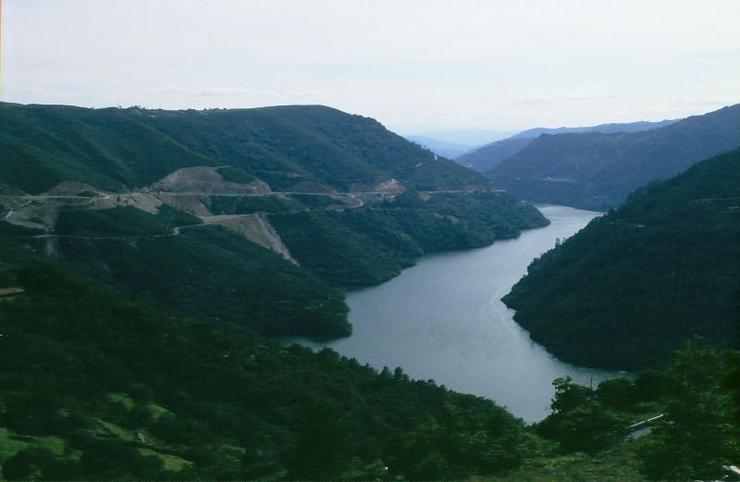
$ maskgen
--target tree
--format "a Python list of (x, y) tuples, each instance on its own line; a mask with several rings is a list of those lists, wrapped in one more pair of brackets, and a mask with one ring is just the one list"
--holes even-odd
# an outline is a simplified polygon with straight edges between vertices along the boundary
[(679, 352), (669, 372), (671, 393), (667, 401), (667, 410), (661, 424), (654, 431), (653, 435), (647, 439), (640, 453), (643, 474), (652, 479), (678, 480), (719, 478), (722, 474), (722, 467), (740, 456), (737, 428), (733, 424), (733, 401), (730, 394), (722, 387), (729, 372), (728, 357), (715, 348), (702, 347), (693, 341)]
[(58, 459), (49, 449), (32, 447), (24, 449), (5, 461), (2, 468), (2, 476), (7, 480), (73, 480), (79, 478), (80, 474), (79, 466), (74, 461)]
[(551, 406), (553, 413), (540, 423), (538, 427), (539, 433), (548, 438), (558, 441), (562, 450), (569, 452), (574, 451), (597, 452), (606, 448), (617, 438), (621, 435), (626, 424), (622, 417), (614, 411), (607, 408), (597, 401), (595, 393), (592, 389), (573, 383), (570, 377), (556, 379), (553, 383), (556, 389), (555, 396), (552, 401)]
[[(288, 455), (289, 474), (291, 478), (315, 479), (330, 478), (340, 473), (347, 459), (346, 455), (348, 440), (345, 428), (338, 416), (339, 409), (325, 402), (317, 402), (305, 407), (307, 416), (304, 425), (298, 429), (298, 438), (294, 446)], [(322, 350), (322, 353), (337, 353), (330, 350)]]
[(596, 394), (599, 402), (604, 405), (617, 410), (625, 410), (636, 402), (636, 394), (635, 385), (630, 379), (621, 377), (605, 380), (599, 384)]

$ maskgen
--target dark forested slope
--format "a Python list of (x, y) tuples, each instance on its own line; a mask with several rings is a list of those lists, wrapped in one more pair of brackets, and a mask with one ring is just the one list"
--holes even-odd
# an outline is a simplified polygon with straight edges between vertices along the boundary
[(473, 473), (491, 473), (516, 467), (531, 450), (523, 424), (491, 401), (453, 393), (430, 382), (410, 381), (401, 370), (380, 372), (325, 349), (317, 354), (297, 346), (285, 348), (229, 325), (179, 318), (34, 261), (23, 262), (4, 245), (0, 255), (0, 287), (8, 283), (23, 291), (13, 298), (0, 298), (0, 480), (135, 480), (371, 479), (401, 476), (412, 478), (463, 478)]
[(532, 337), (560, 357), (583, 364), (612, 368), (638, 368), (661, 365), (668, 360), (672, 351), (693, 335), (699, 335), (711, 342), (738, 347), (738, 303), (740, 293), (740, 149), (701, 162), (671, 180), (653, 184), (634, 193), (622, 207), (592, 222), (580, 232), (530, 265), (528, 273), (503, 300), (517, 311), (515, 319), (530, 332)]
[(622, 202), (630, 192), (655, 180), (666, 179), (683, 171), (696, 162), (740, 146), (740, 105), (734, 105), (704, 115), (690, 117), (661, 128), (641, 132), (604, 134), (595, 132), (575, 134), (545, 135), (539, 137), (519, 152), (493, 168), (489, 174), (494, 183), (520, 198), (530, 201), (563, 204), (586, 209), (605, 210)]

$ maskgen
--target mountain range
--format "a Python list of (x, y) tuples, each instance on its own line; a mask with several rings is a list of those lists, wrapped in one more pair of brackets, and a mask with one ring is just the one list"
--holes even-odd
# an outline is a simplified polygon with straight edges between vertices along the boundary
[(611, 123), (585, 127), (534, 128), (526, 130), (505, 139), (499, 140), (474, 149), (456, 158), (460, 164), (480, 172), (487, 172), (504, 160), (520, 151), (541, 135), (546, 134), (553, 135), (571, 133), (597, 132), (601, 133), (638, 132), (663, 127), (675, 122), (675, 120), (665, 120), (656, 122), (641, 121), (629, 123)]
[(606, 210), (624, 201), (630, 192), (655, 180), (666, 179), (679, 173), (703, 159), (740, 146), (740, 104), (705, 114), (686, 118), (663, 127), (635, 132), (602, 133), (593, 132), (539, 136), (520, 151), (502, 161), (487, 173), (497, 186), (520, 198), (533, 202), (560, 204), (592, 210)]

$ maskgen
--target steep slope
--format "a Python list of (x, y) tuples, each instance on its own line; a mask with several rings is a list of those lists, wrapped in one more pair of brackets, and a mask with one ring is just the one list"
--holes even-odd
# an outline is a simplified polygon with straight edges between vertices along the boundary
[(423, 254), (487, 246), (497, 240), (515, 238), (524, 230), (549, 224), (536, 208), (518, 201), (507, 194), (494, 192), (421, 194), (414, 192), (407, 192), (390, 201), (360, 208), (337, 211), (287, 213), (270, 215), (270, 219), (293, 255), (302, 265), (333, 285), (347, 287), (377, 284), (400, 274), (401, 270), (412, 265)]
[(633, 133), (616, 133), (610, 134), (592, 133), (549, 135), (540, 136), (519, 152), (493, 168), (488, 174), (495, 184), (516, 196), (530, 201), (561, 204), (588, 209), (603, 210), (621, 203), (629, 193), (653, 180), (666, 179), (683, 171), (696, 162), (740, 146), (740, 105), (734, 105), (704, 115), (687, 118), (662, 128)]
[(422, 190), (459, 189), (485, 186), (487, 182), (484, 178), (395, 135), (374, 120), (321, 106), (292, 106), (249, 109), (191, 111), (168, 111), (138, 109), (89, 109), (61, 106), (21, 105), (0, 103), (0, 155), (4, 161), (0, 182), (29, 193), (43, 193), (62, 181), (76, 180), (99, 188), (118, 191), (146, 186), (182, 167), (224, 165), (235, 166), (267, 183), (274, 190), (304, 190), (370, 191), (380, 183), (396, 179), (408, 187)]
[[(303, 347), (284, 347), (231, 326), (179, 318), (29, 259), (17, 266), (19, 256), (4, 245), (0, 251), (0, 283), (8, 280), (24, 291), (14, 299), (0, 299), (0, 474), (2, 480), (151, 480), (374, 479), (393, 477), (452, 479), (516, 468), (534, 449), (522, 422), (488, 400), (451, 392), (430, 382), (413, 382), (400, 370), (378, 372), (327, 349), (315, 354)], [(416, 454), (434, 451), (435, 463), (432, 467)], [(430, 425), (441, 434), (432, 439), (423, 437)]]
[(675, 122), (673, 119), (655, 122), (641, 121), (630, 123), (614, 123), (583, 127), (535, 128), (526, 130), (508, 138), (491, 143), (459, 156), (458, 162), (463, 165), (479, 172), (489, 171), (506, 159), (519, 152), (541, 135), (546, 134), (553, 135), (592, 132), (605, 133), (623, 133), (644, 131), (667, 126)]
[(200, 318), (230, 322), (264, 335), (309, 335), (327, 337), (346, 336), (351, 332), (343, 293), (331, 287), (306, 270), (295, 265), (276, 253), (252, 243), (241, 235), (164, 206), (156, 215), (129, 206), (94, 210), (76, 207), (65, 207), (60, 210), (53, 234), (10, 235), (7, 241), (51, 255), (49, 260), (183, 315), (195, 315)]
[(740, 296), (740, 149), (700, 162), (681, 175), (665, 182), (653, 184), (634, 193), (622, 207), (592, 222), (580, 232), (530, 265), (527, 274), (503, 300), (516, 311), (515, 319), (530, 332), (532, 337), (558, 356), (578, 363), (609, 368), (642, 368), (660, 365), (668, 360), (672, 351), (693, 335), (701, 335), (706, 341), (738, 347), (738, 300)]
[(99, 110), (64, 106), (23, 105), (0, 103), (0, 157), (3, 163), (0, 173), (0, 183), (30, 193), (42, 193), (64, 181), (75, 180), (101, 188), (115, 191), (151, 183), (182, 167), (201, 165), (214, 165), (215, 161), (191, 151), (164, 135), (143, 125), (139, 120), (144, 114), (138, 110), (104, 109)]
[(0, 228), (15, 244), (45, 255), (49, 260), (180, 313), (238, 324), (265, 335), (346, 336), (351, 332), (341, 287), (376, 284), (395, 276), (426, 252), (476, 247), (517, 235), (524, 229), (545, 225), (547, 221), (535, 208), (504, 193), (490, 192), (485, 178), (394, 135), (373, 120), (318, 106), (206, 111), (155, 111), (139, 109), (83, 109), (74, 107), (1, 105), (0, 153), (7, 161), (0, 170)]
[[(690, 348), (680, 353), (670, 371), (604, 381), (597, 389), (577, 386), (567, 379), (557, 379), (552, 415), (531, 429), (489, 400), (453, 392), (430, 381), (411, 381), (401, 369), (377, 371), (327, 349), (315, 353), (296, 345), (284, 347), (231, 326), (181, 318), (78, 277), (70, 276), (4, 244), (0, 239), (0, 355), (0, 480), (14, 480), (480, 480), (640, 480), (640, 458), (658, 478), (670, 470), (674, 480), (721, 478), (721, 468), (737, 457), (732, 417), (737, 412), (737, 354)], [(647, 437), (649, 451), (641, 450), (627, 435), (629, 424), (653, 415), (656, 409), (667, 413)], [(677, 449), (697, 453), (690, 464), (676, 465), (672, 459)]]

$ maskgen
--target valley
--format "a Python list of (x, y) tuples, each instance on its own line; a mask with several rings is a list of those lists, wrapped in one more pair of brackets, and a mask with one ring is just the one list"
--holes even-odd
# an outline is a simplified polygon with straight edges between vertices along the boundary
[(353, 330), (351, 337), (320, 343), (303, 339), (285, 338), (284, 343), (298, 342), (317, 350), (327, 346), (345, 356), (369, 363), (376, 368), (400, 366), (411, 377), (424, 380), (431, 379), (457, 391), (486, 397), (505, 407), (513, 414), (529, 423), (541, 421), (549, 412), (549, 405), (554, 393), (552, 379), (568, 376), (580, 384), (595, 385), (617, 373), (588, 369), (563, 363), (530, 339), (529, 334), (513, 321), (513, 313), (500, 300), (522, 276), (531, 261), (581, 229), (598, 214), (565, 207), (541, 206), (540, 210), (552, 223), (546, 227), (526, 232), (516, 239), (498, 242), (488, 247), (460, 252), (427, 256), (395, 278), (378, 286), (350, 292), (347, 298)]
[(321, 106), (304, 106), (205, 111), (168, 111), (137, 109), (84, 109), (72, 107), (0, 104), (0, 146), (5, 163), (0, 172), (0, 229), (14, 243), (42, 255), (50, 261), (180, 312), (229, 321), (267, 335), (347, 336), (351, 331), (343, 291), (347, 288), (374, 285), (395, 277), (426, 253), (479, 247), (517, 236), (524, 230), (548, 224), (536, 209), (492, 187), (485, 178), (417, 146), (386, 130), (376, 121)]
[(0, 0), (0, 482), (82, 481), (673, 482), (740, 480), (740, 79), (740, 1), (556, 2), (381, 0), (244, 1), (158, 0)]
[[(697, 397), (715, 397), (717, 410), (701, 415), (713, 437), (725, 441), (732, 397), (733, 352), (684, 344), (695, 333), (727, 338), (727, 290), (736, 284), (732, 271), (692, 264), (698, 282), (717, 274), (728, 283), (716, 289), (717, 324), (666, 323), (656, 311), (628, 318), (657, 324), (662, 337), (623, 338), (610, 319), (620, 311), (598, 296), (624, 289), (603, 284), (632, 262), (658, 267), (671, 262), (653, 254), (648, 262), (632, 247), (619, 247), (623, 261), (567, 254), (600, 226), (604, 229), (589, 246), (620, 246), (614, 231), (653, 236), (646, 244), (668, 254), (664, 239), (720, 235), (708, 244), (732, 261), (734, 157), (697, 163), (688, 173), (688, 191), (680, 177), (666, 189), (657, 184), (636, 193), (620, 210), (604, 215), (557, 205), (534, 206), (519, 200), (484, 177), (398, 137), (370, 119), (312, 106), (205, 112), (0, 105), (0, 153), (6, 161), (0, 171), (0, 348), (0, 463), (5, 478), (43, 478), (208, 479), (263, 478), (429, 479), (479, 476), (571, 480), (574, 473), (593, 473), (593, 480), (636, 479), (668, 469), (650, 458), (663, 457), (660, 443), (686, 424), (680, 412), (690, 394), (678, 389), (688, 376), (698, 381)], [(565, 280), (583, 263), (598, 265), (588, 286), (594, 290), (572, 304), (573, 282)], [(719, 466), (695, 439), (673, 441), (703, 455), (695, 473), (716, 474)], [(686, 320), (687, 306), (646, 290), (663, 314), (674, 308), (675, 320)], [(646, 419), (655, 420), (647, 436), (632, 440), (629, 426)], [(549, 318), (587, 301), (600, 309), (573, 312), (548, 327)], [(541, 268), (564, 256), (568, 263), (533, 283)], [(617, 363), (604, 339), (620, 353), (628, 353), (629, 364)], [(712, 300), (704, 286), (686, 285), (704, 300)], [(576, 184), (569, 176), (551, 175), (549, 183)], [(696, 246), (687, 261), (707, 259)], [(549, 298), (558, 284), (569, 288), (555, 299)], [(636, 300), (632, 306), (650, 306), (650, 301)]]

